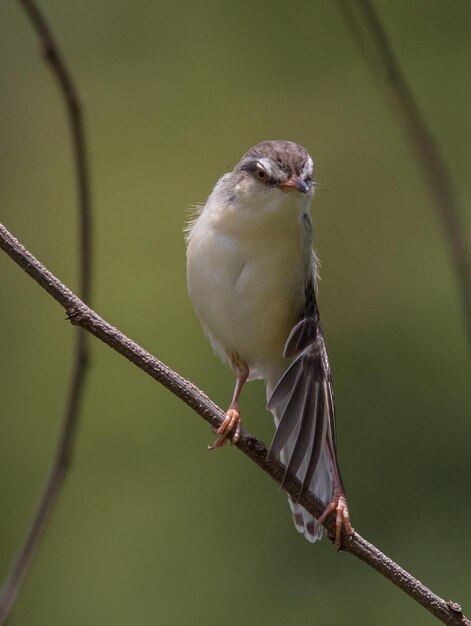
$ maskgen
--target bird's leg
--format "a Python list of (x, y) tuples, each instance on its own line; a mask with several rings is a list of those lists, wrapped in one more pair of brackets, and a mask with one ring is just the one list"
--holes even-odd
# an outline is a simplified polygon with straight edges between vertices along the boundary
[(350, 518), (347, 501), (341, 479), (336, 456), (329, 436), (328, 434), (326, 442), (327, 450), (331, 466), (334, 484), (334, 488), (331, 501), (327, 506), (322, 514), (317, 520), (318, 524), (322, 525), (331, 512), (336, 511), (335, 538), (335, 545), (339, 551), (341, 547), (342, 528), (348, 536), (353, 535), (353, 529), (350, 522)]
[(237, 443), (240, 436), (241, 424), (239, 403), (239, 399), (243, 386), (247, 379), (249, 372), (247, 366), (235, 366), (236, 376), (236, 383), (232, 400), (221, 425), (216, 432), (218, 436), (214, 443), (208, 446), (208, 450), (224, 446), (227, 442), (228, 435), (233, 431), (232, 443)]

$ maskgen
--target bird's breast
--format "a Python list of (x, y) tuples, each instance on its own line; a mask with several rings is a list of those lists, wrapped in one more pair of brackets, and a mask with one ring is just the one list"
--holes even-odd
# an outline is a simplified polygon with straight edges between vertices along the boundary
[(203, 214), (196, 223), (189, 238), (188, 251), (188, 286), (191, 299), (205, 331), (217, 352), (229, 362), (235, 355), (249, 365), (251, 378), (265, 377), (266, 372), (272, 370), (273, 365), (282, 361), (283, 347), (290, 330), (298, 318), (303, 305), (305, 279), (309, 264), (302, 221), (293, 221), (289, 228), (277, 229), (267, 229), (254, 233), (249, 232), (241, 233), (228, 232), (205, 220)]

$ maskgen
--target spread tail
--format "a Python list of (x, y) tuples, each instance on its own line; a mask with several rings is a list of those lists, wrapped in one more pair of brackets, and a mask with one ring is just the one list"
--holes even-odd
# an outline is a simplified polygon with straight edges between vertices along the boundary
[[(313, 474), (308, 484), (304, 485), (303, 491), (311, 490), (322, 502), (329, 503), (333, 493), (333, 479), (330, 471), (325, 439), (326, 435), (325, 431), (318, 434), (321, 440), (311, 437), (303, 458), (296, 471), (296, 475), (302, 483), (311, 472), (309, 468), (313, 448), (320, 445), (318, 460)], [(279, 452), (279, 457), (281, 461), (287, 468), (293, 465), (293, 458), (297, 456), (297, 451), (300, 447), (298, 440), (300, 436), (306, 437), (303, 431), (303, 416), (311, 403), (309, 397), (301, 401), (302, 406), (297, 408), (291, 432)], [(318, 524), (315, 518), (288, 495), (289, 504), (291, 508), (294, 522), (296, 529), (305, 536), (308, 541), (313, 542), (321, 539), (323, 534), (323, 527)], [(270, 406), (278, 433), (281, 420), (290, 399), (289, 396), (274, 407)], [(268, 400), (272, 397), (272, 393), (279, 381), (279, 372), (267, 381), (266, 390)], [(308, 415), (305, 421), (312, 425), (312, 416)], [(324, 421), (323, 416), (318, 415), (320, 424)]]

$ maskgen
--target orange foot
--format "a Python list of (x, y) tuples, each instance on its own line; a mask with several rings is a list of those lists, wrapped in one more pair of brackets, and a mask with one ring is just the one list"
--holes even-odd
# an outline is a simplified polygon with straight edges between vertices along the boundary
[(323, 513), (318, 519), (317, 522), (321, 525), (324, 523), (329, 514), (335, 510), (336, 512), (336, 521), (335, 544), (339, 551), (341, 548), (341, 542), (342, 528), (347, 535), (351, 536), (353, 533), (353, 529), (350, 522), (350, 517), (347, 503), (345, 495), (340, 489), (338, 492), (334, 491), (332, 501), (328, 504)]
[(218, 437), (213, 444), (207, 446), (211, 450), (217, 447), (223, 447), (227, 442), (227, 438), (230, 433), (235, 430), (234, 434), (232, 438), (232, 444), (237, 443), (240, 437), (241, 423), (240, 415), (238, 409), (230, 406), (221, 425), (216, 432)]

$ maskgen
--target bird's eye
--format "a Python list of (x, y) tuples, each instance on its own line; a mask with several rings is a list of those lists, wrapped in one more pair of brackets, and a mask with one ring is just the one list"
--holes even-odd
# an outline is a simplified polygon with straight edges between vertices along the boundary
[(256, 175), (258, 179), (262, 181), (266, 181), (268, 178), (267, 172), (261, 167), (259, 166), (257, 166), (256, 171)]

